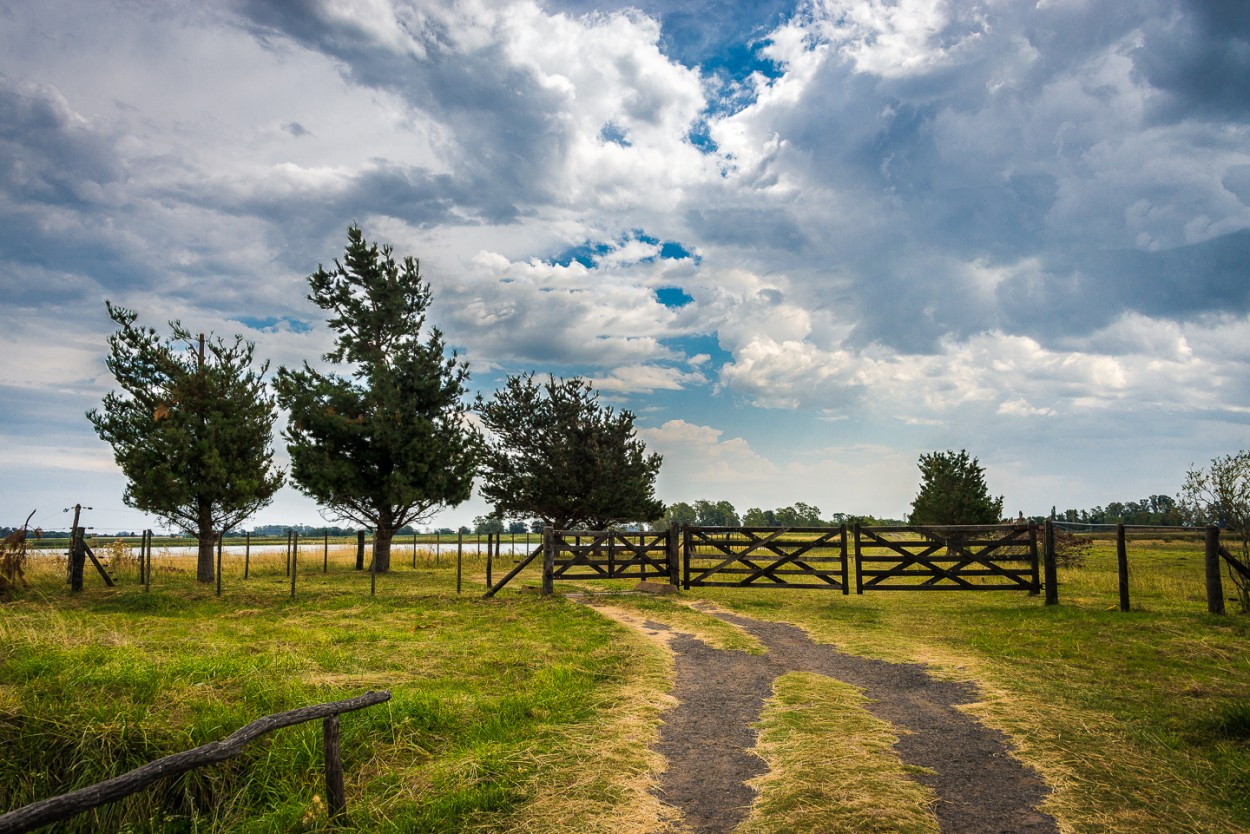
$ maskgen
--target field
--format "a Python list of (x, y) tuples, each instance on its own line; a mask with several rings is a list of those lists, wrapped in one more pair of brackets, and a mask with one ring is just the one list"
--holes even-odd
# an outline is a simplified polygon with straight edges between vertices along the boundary
[[(525, 574), (493, 600), (483, 600), (485, 559), (466, 556), (459, 595), (454, 550), (394, 549), (392, 573), (378, 577), (373, 596), (368, 575), (353, 571), (354, 548), (313, 542), (302, 548), (294, 599), (282, 549), (253, 551), (246, 582), (239, 554), (225, 557), (222, 595), (194, 586), (191, 558), (157, 547), (151, 591), (137, 584), (137, 565), (120, 551), (113, 567), (119, 587), (107, 590), (88, 567), (85, 593), (71, 598), (64, 585), (64, 563), (49, 555), (31, 559), (32, 589), (0, 607), (0, 810), (92, 782), (225, 735), (260, 715), (383, 688), (395, 694), (389, 703), (342, 718), (350, 831), (680, 831), (647, 788), (663, 763), (651, 750), (673, 673), (667, 654), (639, 633), (565, 598), (544, 599), (521, 587), (538, 584), (537, 571)], [(681, 604), (696, 598), (754, 617), (802, 624), (814, 637), (867, 657), (927, 662), (936, 675), (977, 681), (985, 697), (969, 710), (1013, 738), (1019, 757), (1042, 773), (1054, 790), (1045, 807), (1068, 832), (1234, 832), (1250, 828), (1250, 617), (1206, 615), (1200, 542), (1137, 541), (1131, 544), (1133, 612), (1118, 612), (1114, 550), (1101, 541), (1082, 569), (1061, 570), (1059, 607), (1021, 593), (869, 594), (712, 589), (662, 598), (614, 595), (633, 583), (561, 583), (556, 588), (606, 595), (612, 606), (697, 634), (718, 646), (751, 650), (751, 640), (735, 628)], [(743, 832), (934, 830), (920, 796), (889, 749), (887, 732), (858, 707), (854, 689), (811, 676), (787, 676), (761, 722), (761, 752), (773, 768)], [(209, 767), (74, 820), (68, 831), (289, 831), (326, 829), (318, 724), (277, 731), (225, 765)]]

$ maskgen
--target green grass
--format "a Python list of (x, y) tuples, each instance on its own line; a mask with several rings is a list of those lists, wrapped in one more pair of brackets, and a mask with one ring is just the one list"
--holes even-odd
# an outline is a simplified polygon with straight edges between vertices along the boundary
[[(664, 764), (650, 751), (672, 670), (660, 645), (586, 607), (517, 590), (539, 581), (532, 568), (495, 600), (483, 602), (484, 559), (465, 558), (462, 596), (455, 593), (454, 553), (433, 554), (396, 547), (393, 574), (377, 578), (377, 596), (370, 596), (369, 576), (352, 571), (353, 548), (330, 548), (330, 573), (322, 574), (319, 542), (302, 552), (296, 598), (291, 600), (282, 554), (254, 555), (246, 583), (240, 558), (226, 559), (223, 596), (195, 587), (188, 559), (158, 553), (151, 593), (138, 586), (133, 566), (119, 561), (120, 586), (109, 591), (88, 568), (85, 593), (73, 599), (64, 588), (64, 564), (43, 556), (29, 570), (36, 586), (0, 609), (0, 808), (15, 807), (224, 735), (260, 715), (385, 687), (395, 693), (392, 702), (342, 718), (351, 831), (673, 831), (647, 785)], [(985, 697), (967, 709), (1011, 737), (1019, 757), (1039, 770), (1054, 789), (1046, 807), (1068, 832), (1238, 832), (1250, 829), (1250, 617), (1206, 615), (1200, 543), (1178, 541), (1130, 543), (1132, 612), (1119, 612), (1113, 547), (1102, 541), (1081, 570), (1062, 570), (1059, 607), (1019, 592), (839, 594), (835, 592), (711, 589), (668, 597), (600, 596), (600, 601), (637, 619), (664, 622), (729, 649), (758, 650), (752, 639), (687, 604), (700, 600), (759, 618), (793, 622), (845, 651), (889, 660), (926, 662), (938, 676), (977, 681)], [(874, 723), (851, 688), (808, 675), (780, 678), (761, 724), (761, 752), (774, 767), (742, 832), (891, 830), (861, 800), (867, 795), (914, 811), (925, 803), (888, 748), (890, 728)], [(66, 827), (70, 831), (292, 831), (324, 828), (319, 726), (313, 724), (274, 733), (234, 761), (152, 789)], [(556, 586), (600, 593), (634, 584), (579, 582)], [(840, 745), (809, 743), (834, 735)]]
[[(644, 713), (652, 726), (657, 707), (641, 696), (623, 710), (615, 703), (643, 681), (658, 695), (665, 688), (663, 660), (636, 638), (582, 606), (517, 593), (504, 600), (482, 601), (479, 585), (457, 597), (453, 569), (396, 572), (379, 580), (379, 594), (370, 598), (368, 578), (336, 565), (336, 573), (321, 575), (319, 561), (302, 571), (295, 600), (289, 599), (284, 571), (261, 569), (246, 583), (232, 574), (223, 597), (193, 586), (186, 574), (163, 573), (148, 594), (132, 581), (109, 590), (89, 574), (85, 593), (72, 598), (62, 589), (63, 573), (51, 565), (32, 572), (36, 587), (4, 606), (0, 632), (0, 808), (6, 809), (118, 774), (148, 761), (217, 739), (262, 715), (382, 688), (394, 693), (391, 702), (342, 717), (350, 822), (359, 830), (404, 831), (508, 830), (511, 822), (531, 815), (526, 802), (577, 762), (549, 752), (575, 749), (583, 738), (605, 749), (621, 745), (612, 735)], [(319, 721), (270, 734), (226, 765), (208, 767), (80, 817), (66, 827), (67, 831), (290, 831), (324, 824)], [(630, 793), (629, 780), (648, 770), (649, 751), (631, 741), (617, 768), (568, 793), (590, 807)]]

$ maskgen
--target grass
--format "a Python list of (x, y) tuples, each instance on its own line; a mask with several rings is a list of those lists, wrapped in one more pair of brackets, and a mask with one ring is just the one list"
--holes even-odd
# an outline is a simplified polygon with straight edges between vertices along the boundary
[[(394, 569), (369, 596), (369, 577), (353, 571), (354, 547), (331, 548), (325, 575), (320, 541), (301, 552), (296, 598), (291, 600), (283, 553), (255, 553), (244, 582), (241, 558), (226, 557), (222, 597), (193, 586), (190, 559), (157, 551), (152, 590), (145, 594), (121, 556), (118, 589), (107, 590), (88, 568), (85, 593), (72, 599), (64, 589), (64, 566), (52, 557), (32, 557), (32, 589), (0, 608), (0, 808), (11, 808), (222, 736), (259, 715), (384, 687), (395, 693), (391, 703), (342, 718), (351, 831), (679, 831), (648, 788), (663, 764), (650, 750), (672, 676), (669, 656), (637, 631), (576, 604), (516, 590), (538, 579), (530, 570), (492, 601), (483, 601), (485, 560), (465, 557), (462, 596), (455, 593), (454, 553), (394, 551)], [(686, 603), (701, 600), (754, 617), (793, 622), (845, 651), (888, 660), (926, 662), (937, 675), (978, 682), (984, 698), (967, 709), (1010, 736), (1021, 759), (1038, 769), (1054, 789), (1046, 807), (1068, 832), (1240, 832), (1250, 828), (1250, 617), (1206, 615), (1200, 543), (1138, 541), (1129, 548), (1133, 612), (1118, 612), (1114, 547), (1098, 542), (1085, 568), (1061, 571), (1060, 606), (1018, 592), (925, 594), (709, 589), (668, 597), (603, 596), (599, 600), (641, 621), (663, 622), (727, 649), (759, 651), (750, 637)], [(757, 784), (762, 795), (739, 834), (792, 831), (928, 831), (927, 797), (890, 750), (891, 730), (862, 710), (862, 696), (844, 684), (804, 674), (780, 677), (761, 723), (760, 751), (772, 768)], [(319, 727), (310, 725), (275, 733), (232, 762), (150, 790), (67, 826), (68, 831), (293, 831), (322, 829)], [(556, 586), (601, 594), (633, 584), (581, 582)]]
[[(453, 568), (398, 571), (380, 579), (377, 596), (369, 596), (368, 578), (349, 570), (355, 552), (347, 552), (323, 575), (319, 561), (307, 559), (292, 601), (283, 565), (260, 562), (246, 583), (231, 569), (222, 598), (192, 585), (190, 560), (158, 559), (153, 588), (147, 594), (131, 579), (111, 590), (89, 575), (86, 592), (72, 599), (62, 590), (63, 568), (48, 560), (31, 570), (36, 588), (5, 606), (0, 629), (0, 807), (5, 809), (118, 774), (153, 759), (221, 737), (261, 715), (386, 687), (395, 696), (388, 704), (342, 717), (350, 828), (373, 831), (562, 831), (580, 827), (570, 817), (625, 820), (632, 806), (644, 806), (653, 756), (647, 748), (667, 686), (665, 659), (641, 640), (584, 607), (525, 594), (484, 602), (479, 588), (457, 597)], [(203, 769), (72, 821), (65, 831), (290, 831), (323, 827), (320, 727), (315, 723), (273, 733), (224, 766)], [(576, 766), (591, 752), (612, 764), (587, 775)], [(561, 802), (538, 809), (533, 799), (558, 788)]]

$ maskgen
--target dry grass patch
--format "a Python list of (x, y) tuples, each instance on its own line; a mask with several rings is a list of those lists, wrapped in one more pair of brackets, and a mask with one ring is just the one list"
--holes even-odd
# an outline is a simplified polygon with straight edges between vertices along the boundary
[(869, 834), (934, 834), (940, 827), (931, 809), (937, 798), (931, 790), (908, 777), (917, 769), (904, 764), (891, 748), (898, 738), (893, 727), (866, 712), (867, 699), (849, 684), (811, 673), (788, 673), (775, 680), (774, 692), (761, 717), (756, 752), (768, 762), (769, 771), (751, 782), (760, 793), (747, 820), (736, 829), (737, 834), (796, 834), (814, 832)]

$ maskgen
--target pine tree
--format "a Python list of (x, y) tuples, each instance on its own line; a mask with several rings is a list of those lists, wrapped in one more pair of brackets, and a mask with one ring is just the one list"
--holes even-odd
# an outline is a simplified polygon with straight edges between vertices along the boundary
[(152, 514), (198, 538), (197, 581), (213, 582), (215, 535), (229, 530), (269, 503), (283, 481), (283, 473), (273, 466), (271, 440), (276, 416), (273, 399), (262, 380), (268, 364), (251, 371), (255, 346), (236, 336), (232, 343), (216, 338), (195, 337), (178, 322), (171, 323), (172, 336), (163, 340), (154, 329), (136, 326), (137, 313), (106, 302), (107, 312), (120, 329), (109, 338), (110, 353), (105, 363), (125, 393), (110, 392), (104, 399), (102, 409), (86, 412), (100, 437), (112, 445), (115, 459), (129, 482), (123, 499), (128, 505)]
[(922, 454), (918, 464), (922, 474), (920, 490), (913, 502), (908, 523), (942, 525), (971, 524), (994, 524), (1002, 520), (1003, 497), (990, 497), (984, 477), (984, 470), (976, 458), (971, 458), (965, 449), (957, 453), (951, 451)]
[(654, 483), (663, 458), (657, 454), (647, 454), (645, 444), (635, 436), (633, 413), (601, 406), (589, 382), (578, 378), (565, 380), (549, 376), (545, 383), (537, 383), (532, 373), (511, 377), (489, 402), (478, 397), (477, 410), (489, 434), (489, 453), (483, 458), (481, 495), (494, 504), (494, 514), (536, 517), (561, 530), (584, 524), (601, 530), (616, 521), (652, 521), (664, 516), (664, 505), (654, 497)]
[(469, 367), (453, 353), (449, 357), (441, 332), (433, 327), (421, 342), (431, 292), (412, 257), (396, 262), (391, 247), (367, 243), (359, 227), (351, 226), (343, 260), (328, 271), (321, 267), (309, 277), (310, 300), (329, 313), (328, 325), (337, 332), (334, 349), (324, 356), (325, 361), (350, 368), (350, 376), (321, 373), (305, 363), (301, 370), (278, 369), (276, 384), (280, 404), (291, 414), (286, 435), (295, 485), (336, 516), (375, 529), (374, 557), (376, 571), (389, 571), (391, 539), (400, 527), (423, 520), (442, 507), (458, 505), (469, 497), (478, 453), (479, 438), (467, 426), (464, 396)]

